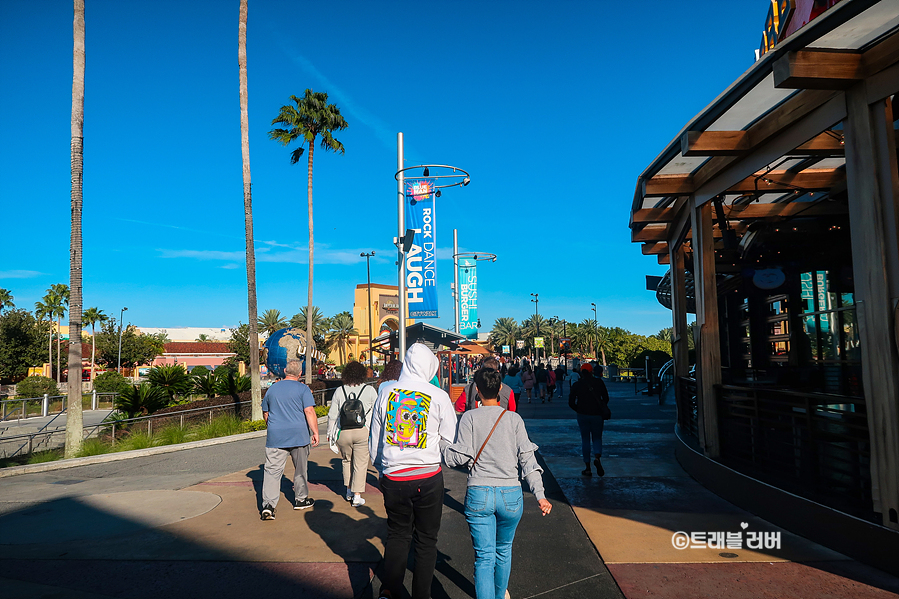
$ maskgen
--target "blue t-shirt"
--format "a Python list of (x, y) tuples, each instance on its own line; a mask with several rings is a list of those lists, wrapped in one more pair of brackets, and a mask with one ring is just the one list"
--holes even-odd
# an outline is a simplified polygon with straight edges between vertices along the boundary
[(266, 448), (289, 448), (309, 445), (311, 441), (308, 426), (304, 412), (305, 407), (314, 407), (314, 401), (312, 393), (308, 386), (298, 381), (290, 380), (282, 380), (272, 385), (267, 391), (262, 400), (262, 410), (268, 413), (268, 418)]

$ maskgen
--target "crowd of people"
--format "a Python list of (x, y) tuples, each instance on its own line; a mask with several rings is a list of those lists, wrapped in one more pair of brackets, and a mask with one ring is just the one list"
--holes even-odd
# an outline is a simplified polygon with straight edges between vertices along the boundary
[[(599, 476), (605, 474), (601, 462), (603, 421), (609, 418), (608, 397), (599, 365), (575, 363), (571, 373), (562, 362), (554, 369), (539, 362), (534, 369), (526, 359), (508, 363), (491, 356), (471, 366), (474, 374), (454, 404), (445, 390), (436, 385), (439, 360), (426, 345), (412, 344), (401, 363), (395, 360), (387, 364), (376, 388), (367, 382), (372, 372), (359, 362), (349, 362), (342, 374), (342, 386), (334, 391), (328, 414), (327, 443), (341, 457), (346, 500), (354, 507), (363, 506), (369, 462), (375, 466), (387, 516), (388, 531), (379, 599), (400, 598), (410, 549), (414, 544), (412, 599), (428, 599), (431, 591), (444, 498), (443, 466), (464, 468), (469, 472), (464, 511), (475, 553), (474, 576), (477, 599), (507, 597), (513, 539), (523, 512), (522, 480), (526, 482), (544, 516), (553, 510), (543, 491), (542, 470), (535, 457), (538, 447), (529, 440), (524, 421), (516, 410), (525, 401), (551, 402), (557, 388), (561, 399), (565, 382), (569, 382), (569, 406), (576, 412), (585, 466), (584, 476), (592, 476), (591, 458)], [(309, 509), (315, 502), (308, 493), (307, 462), (311, 448), (320, 444), (311, 390), (298, 380), (302, 371), (299, 361), (290, 361), (285, 370), (285, 379), (272, 385), (263, 398), (262, 407), (267, 426), (261, 519), (274, 521), (280, 494), (280, 482), (288, 456), (294, 462), (294, 510)]]

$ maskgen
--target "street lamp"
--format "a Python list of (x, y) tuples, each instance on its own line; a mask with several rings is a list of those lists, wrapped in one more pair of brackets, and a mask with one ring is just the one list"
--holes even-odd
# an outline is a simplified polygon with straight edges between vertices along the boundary
[(470, 258), (476, 261), (487, 261), (494, 262), (498, 259), (495, 254), (487, 252), (464, 252), (460, 253), (458, 250), (458, 229), (453, 229), (453, 257), (454, 279), (452, 286), (452, 295), (454, 303), (454, 331), (458, 333), (461, 329), (459, 312), (461, 299), (459, 285), (459, 266), (458, 262), (460, 257)]
[(369, 348), (370, 368), (373, 368), (373, 359), (372, 346), (373, 342), (372, 319), (371, 284), (370, 275), (370, 257), (374, 256), (376, 252), (372, 251), (368, 253), (363, 252), (359, 255), (366, 258), (367, 270), (367, 281), (368, 309), (367, 307), (368, 316)]
[[(421, 168), (423, 177), (437, 180), (442, 179), (450, 180), (442, 184), (438, 181), (433, 185), (434, 195), (439, 198), (442, 194), (441, 189), (456, 186), (466, 186), (470, 184), (470, 173), (460, 168), (447, 165), (419, 165), (407, 167), (404, 164), (404, 140), (402, 131), (397, 133), (397, 170), (395, 177), (397, 184), (398, 218), (398, 235), (397, 240), (398, 266), (399, 321), (398, 339), (399, 361), (403, 360), (406, 348), (406, 327), (407, 303), (405, 260), (406, 253), (411, 249), (412, 241), (410, 233), (415, 234), (414, 230), (406, 229), (405, 214), (406, 191), (405, 186), (405, 174), (408, 170)], [(449, 169), (450, 173), (444, 174), (430, 175), (430, 169)]]
[[(540, 336), (539, 326), (539, 322), (537, 318), (538, 314), (539, 298), (539, 293), (531, 293), (530, 295), (534, 297), (531, 301), (535, 303), (535, 317), (536, 337)], [(538, 349), (536, 346), (536, 340), (535, 343), (535, 360), (539, 359), (539, 354)]]
[(120, 375), (122, 374), (121, 367), (121, 359), (122, 341), (123, 319), (123, 313), (129, 309), (126, 307), (122, 307), (120, 314), (119, 340), (118, 349), (118, 366), (117, 368)]
[[(594, 313), (594, 328), (593, 335), (596, 335), (597, 323), (597, 313), (596, 304), (592, 302), (591, 303), (592, 309)], [(594, 358), (596, 357), (596, 353), (594, 351)], [(592, 346), (592, 342), (591, 340), (591, 344)]]

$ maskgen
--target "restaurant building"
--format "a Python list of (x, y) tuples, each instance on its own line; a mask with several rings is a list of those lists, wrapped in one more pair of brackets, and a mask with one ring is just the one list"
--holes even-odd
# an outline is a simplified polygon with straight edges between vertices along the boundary
[[(896, 574), (899, 569), (899, 267), (899, 182), (894, 104), (899, 87), (899, 0), (779, 0), (772, 2), (757, 61), (681, 131), (638, 178), (630, 219), (632, 240), (670, 269), (657, 290), (658, 299), (672, 310), (680, 463), (698, 480), (727, 499), (786, 528)], [(688, 353), (688, 315), (695, 312), (696, 361), (692, 365)]]

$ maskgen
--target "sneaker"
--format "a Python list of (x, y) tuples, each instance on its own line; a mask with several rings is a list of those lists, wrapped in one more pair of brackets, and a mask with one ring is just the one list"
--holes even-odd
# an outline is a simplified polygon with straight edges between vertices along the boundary
[(581, 474), (584, 476), (592, 476), (592, 471), (589, 467), (589, 464), (588, 467), (584, 470), (583, 470)]
[(269, 505), (265, 505), (261, 512), (261, 520), (275, 520), (275, 508)]
[(597, 470), (597, 474), (601, 477), (604, 476), (605, 472), (599, 457), (598, 457), (594, 460), (594, 464)]
[(352, 502), (354, 497), (354, 495), (352, 492), (348, 491), (345, 497), (346, 501), (348, 502)]
[(384, 589), (383, 589), (379, 591), (378, 595), (378, 599), (392, 599), (392, 595), (391, 594), (388, 590)]
[(352, 502), (352, 504), (351, 502), (352, 507), (360, 507), (365, 504), (365, 499), (360, 495), (353, 497)]
[(310, 508), (314, 505), (315, 501), (310, 496), (302, 500), (296, 500), (294, 507), (295, 510), (300, 510)]

